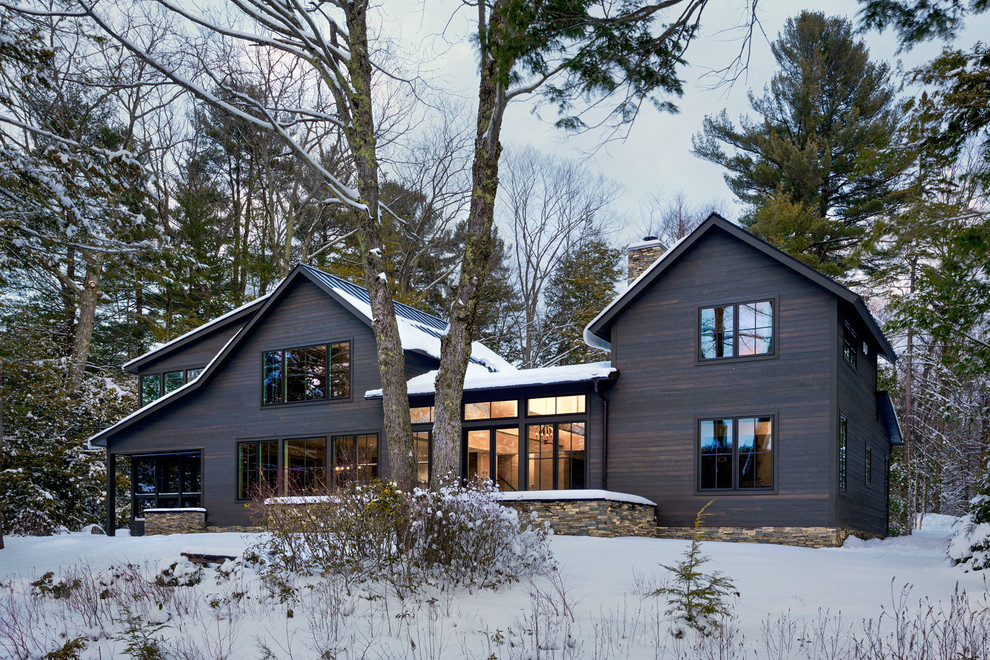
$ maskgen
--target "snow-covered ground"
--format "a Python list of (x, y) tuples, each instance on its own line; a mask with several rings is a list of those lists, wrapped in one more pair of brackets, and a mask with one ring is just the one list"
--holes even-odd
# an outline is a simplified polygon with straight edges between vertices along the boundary
[[(187, 588), (205, 603), (195, 622), (170, 615), (141, 614), (130, 618), (130, 632), (118, 616), (110, 616), (102, 634), (91, 621), (73, 628), (67, 617), (41, 616), (53, 632), (38, 637), (50, 647), (34, 650), (40, 656), (79, 634), (91, 637), (80, 657), (128, 657), (127, 646), (139, 638), (133, 622), (147, 616), (150, 639), (177, 657), (261, 658), (263, 645), (276, 657), (315, 658), (332, 646), (330, 657), (528, 658), (533, 657), (696, 657), (686, 641), (671, 639), (663, 613), (667, 603), (644, 593), (655, 587), (667, 572), (658, 565), (677, 563), (689, 542), (635, 538), (606, 539), (558, 536), (551, 540), (560, 580), (539, 578), (491, 591), (457, 591), (453, 595), (431, 594), (407, 601), (363, 585), (348, 595), (333, 591), (287, 603), (265, 598), (255, 576), (242, 577), (235, 587), (216, 584), (210, 568), (201, 584)], [(865, 621), (890, 620), (898, 611), (915, 613), (923, 599), (947, 611), (956, 588), (965, 590), (972, 610), (986, 612), (987, 587), (982, 573), (965, 573), (944, 559), (952, 518), (930, 515), (912, 536), (865, 541), (852, 538), (840, 549), (809, 549), (760, 544), (704, 542), (701, 550), (712, 559), (704, 569), (716, 569), (732, 579), (740, 594), (734, 606), (736, 633), (728, 643), (746, 645), (748, 657), (769, 657), (765, 641), (768, 627), (793, 637), (791, 650), (777, 657), (819, 657), (816, 651), (792, 644), (825, 616), (844, 635), (863, 637)], [(29, 583), (50, 570), (58, 576), (78, 565), (97, 573), (116, 563), (146, 565), (149, 575), (179, 560), (181, 552), (237, 555), (257, 539), (244, 534), (210, 534), (139, 537), (72, 534), (46, 538), (7, 537), (7, 548), (0, 552), (0, 578), (4, 600), (0, 605), (0, 630), (9, 625), (6, 618), (26, 611), (13, 608), (12, 594), (30, 591)], [(246, 591), (250, 598), (231, 600), (235, 591)], [(0, 641), (0, 655), (14, 653)], [(338, 626), (328, 633), (328, 621)]]

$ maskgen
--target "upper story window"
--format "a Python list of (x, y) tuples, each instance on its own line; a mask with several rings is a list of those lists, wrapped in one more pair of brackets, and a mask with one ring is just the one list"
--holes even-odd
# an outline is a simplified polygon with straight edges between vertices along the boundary
[(773, 337), (773, 305), (771, 300), (758, 301), (700, 308), (700, 356), (702, 360), (771, 354), (774, 350)]
[(769, 416), (759, 417), (708, 419), (699, 421), (699, 442), (700, 448), (699, 489), (740, 490), (769, 489), (773, 487), (773, 418)]
[(857, 339), (856, 334), (846, 322), (843, 329), (843, 358), (848, 365), (854, 369), (857, 367)]
[(167, 371), (162, 373), (146, 374), (140, 377), (140, 391), (142, 407), (175, 390), (197, 377), (203, 368)]
[(285, 349), (265, 352), (263, 359), (263, 405), (272, 405), (350, 397), (350, 342), (333, 343)]

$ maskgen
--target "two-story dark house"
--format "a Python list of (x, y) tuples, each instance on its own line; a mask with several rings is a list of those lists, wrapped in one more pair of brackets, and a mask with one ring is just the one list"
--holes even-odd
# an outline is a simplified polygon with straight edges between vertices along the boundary
[[(889, 456), (900, 436), (890, 399), (877, 389), (877, 357), (893, 361), (895, 354), (859, 296), (715, 215), (665, 253), (652, 241), (630, 248), (631, 283), (584, 331), (587, 343), (610, 351), (611, 363), (519, 370), (477, 343), (464, 390), (463, 476), (493, 478), (503, 491), (606, 490), (639, 495), (657, 503), (658, 524), (670, 528), (687, 527), (704, 503), (715, 500), (709, 524), (730, 528), (831, 529), (883, 535), (886, 531)], [(288, 494), (315, 484), (387, 474), (377, 365), (366, 291), (308, 266), (298, 266), (272, 293), (125, 365), (140, 378), (143, 408), (90, 440), (111, 456), (131, 456), (134, 516), (151, 507), (200, 507), (212, 526), (246, 525), (245, 503), (261, 483)], [(415, 448), (424, 480), (429, 471), (434, 376), (445, 322), (401, 305), (398, 313), (407, 366)]]

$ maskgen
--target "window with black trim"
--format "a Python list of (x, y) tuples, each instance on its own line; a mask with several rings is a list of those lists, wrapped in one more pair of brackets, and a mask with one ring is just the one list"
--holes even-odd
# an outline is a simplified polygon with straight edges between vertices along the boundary
[(843, 332), (843, 359), (851, 368), (856, 369), (857, 365), (857, 339), (856, 334), (849, 325), (848, 323), (844, 323)]
[(773, 354), (774, 350), (773, 333), (773, 304), (771, 300), (753, 301), (701, 308), (699, 316), (699, 340), (700, 359), (705, 360)]
[(378, 434), (361, 434), (359, 435), (342, 435), (333, 437), (333, 454), (334, 486), (352, 482), (367, 483), (378, 476)]
[(140, 403), (142, 407), (178, 389), (198, 376), (202, 368), (183, 370), (181, 369), (151, 374), (145, 374), (140, 377)]
[(839, 454), (838, 475), (839, 487), (841, 491), (845, 491), (847, 487), (847, 454), (848, 432), (848, 422), (845, 416), (840, 413), (839, 426)]
[(350, 342), (333, 343), (291, 348), (265, 352), (263, 358), (263, 374), (262, 405), (274, 405), (341, 398), (348, 398), (350, 394)]
[(704, 419), (699, 421), (699, 489), (704, 490), (748, 490), (769, 489), (773, 488), (773, 416)]
[(572, 489), (585, 489), (585, 448), (586, 426), (584, 422), (571, 422), (551, 424), (527, 424), (528, 479), (526, 489), (531, 490)]
[(199, 507), (201, 503), (202, 482), (200, 452), (135, 456), (131, 460), (132, 496), (133, 518), (143, 518), (145, 509), (161, 508)]
[(870, 447), (866, 447), (865, 452), (865, 476), (866, 484), (871, 485), (873, 480), (872, 479), (872, 469), (873, 465), (872, 456), (872, 450)]
[[(242, 441), (237, 443), (237, 491), (239, 499), (249, 499), (261, 494), (295, 495), (312, 493), (354, 482), (365, 483), (378, 477), (378, 434), (335, 435), (328, 441), (327, 436)], [(421, 449), (417, 443), (417, 453)]]
[(414, 451), (417, 467), (417, 483), (424, 486), (429, 483), (430, 473), (430, 461), (432, 442), (432, 431), (413, 431), (413, 437)]

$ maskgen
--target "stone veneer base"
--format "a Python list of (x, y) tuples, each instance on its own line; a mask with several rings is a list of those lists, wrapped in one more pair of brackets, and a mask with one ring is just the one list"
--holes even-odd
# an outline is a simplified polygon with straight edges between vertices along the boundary
[[(841, 546), (848, 537), (855, 532), (847, 529), (826, 527), (780, 527), (767, 526), (755, 528), (718, 527), (704, 527), (700, 529), (702, 541), (769, 543), (803, 547), (820, 548)], [(692, 539), (695, 529), (687, 527), (657, 527), (656, 532), (657, 538), (674, 539)]]
[(206, 510), (186, 510), (178, 509), (173, 511), (165, 510), (151, 510), (145, 511), (144, 535), (177, 534), (181, 533), (202, 532), (206, 531)]
[(535, 511), (538, 521), (548, 522), (556, 534), (601, 537), (636, 536), (655, 536), (657, 527), (655, 507), (651, 505), (598, 499), (591, 500), (567, 499), (565, 500), (520, 500), (499, 502), (503, 506), (512, 508), (518, 511), (521, 518), (529, 517)]

